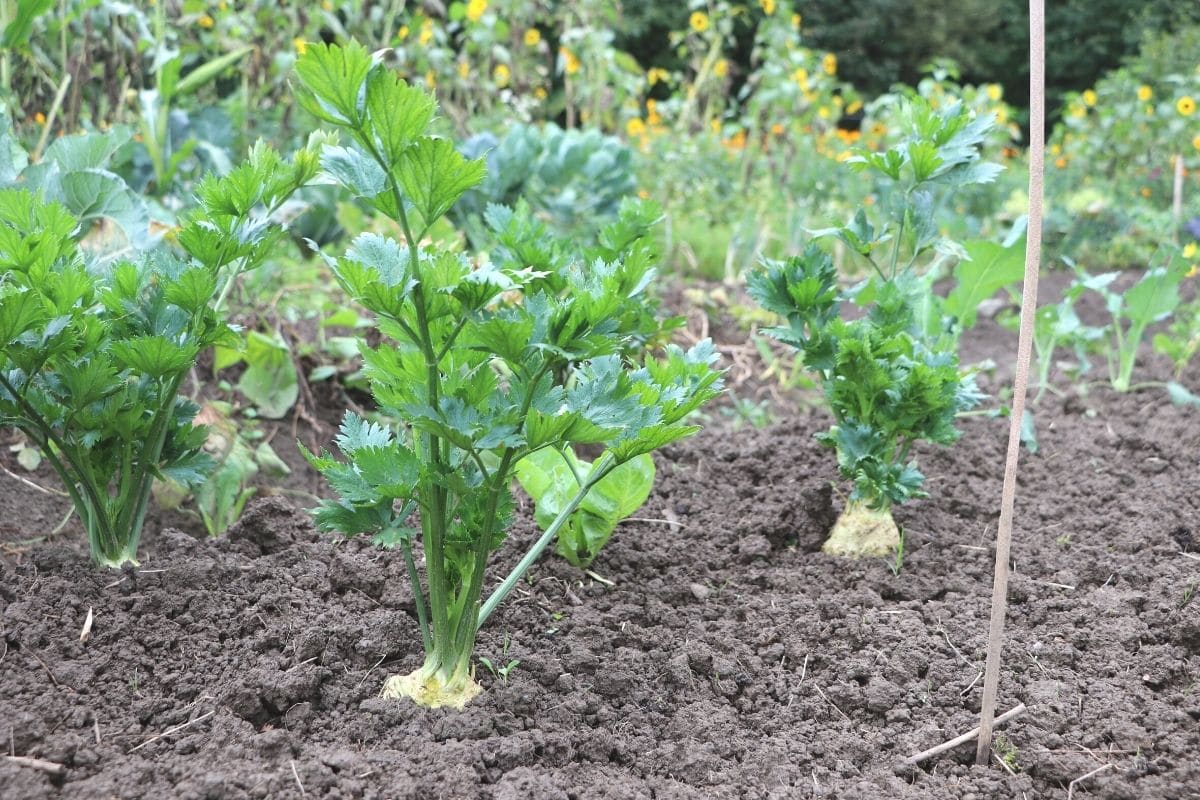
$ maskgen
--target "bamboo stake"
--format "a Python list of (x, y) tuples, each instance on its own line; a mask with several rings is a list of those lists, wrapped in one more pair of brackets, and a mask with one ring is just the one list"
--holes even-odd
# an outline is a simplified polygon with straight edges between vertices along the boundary
[(1029, 215), (1020, 330), (1008, 444), (996, 545), (994, 579), (981, 717), (975, 763), (986, 766), (990, 759), (1007, 601), (1007, 589), (1021, 426), (1025, 409), (1037, 297), (1042, 229), (1043, 189), (1045, 150), (1045, 0), (1030, 0), (1030, 120)]

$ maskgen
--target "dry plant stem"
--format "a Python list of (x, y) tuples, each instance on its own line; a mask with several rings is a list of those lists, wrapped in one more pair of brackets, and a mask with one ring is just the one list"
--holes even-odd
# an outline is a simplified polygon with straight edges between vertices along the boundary
[(986, 765), (990, 757), (1007, 600), (1007, 589), (1021, 426), (1025, 409), (1035, 318), (1042, 232), (1042, 208), (1045, 149), (1045, 0), (1030, 0), (1030, 116), (1029, 215), (1020, 330), (1009, 435), (996, 545), (994, 579), (980, 725), (975, 764)]
[(65, 766), (57, 763), (29, 757), (5, 755), (5, 758), (8, 763), (35, 769), (42, 771), (55, 776), (61, 776), (66, 774), (67, 770)]
[[(901, 763), (902, 766), (915, 765), (955, 748), (975, 738), (980, 732), (980, 728), (976, 727), (968, 732), (948, 741), (910, 757)], [(1027, 708), (1024, 704), (1020, 704), (994, 720), (994, 724), (1002, 724), (1026, 712)], [(980, 741), (987, 741), (981, 738)]]

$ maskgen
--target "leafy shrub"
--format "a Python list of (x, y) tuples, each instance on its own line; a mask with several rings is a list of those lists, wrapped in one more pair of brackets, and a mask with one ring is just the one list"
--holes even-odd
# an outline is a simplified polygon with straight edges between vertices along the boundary
[(61, 479), (88, 534), (94, 560), (113, 567), (136, 560), (137, 547), (154, 479), (164, 476), (186, 486), (201, 482), (212, 462), (202, 451), (206, 431), (192, 424), (197, 408), (177, 393), (200, 351), (214, 344), (236, 345), (237, 336), (220, 314), (221, 303), (238, 274), (260, 262), (282, 235), (269, 214), (317, 171), (316, 148), (299, 151), (293, 163), (285, 163), (270, 149), (259, 145), (245, 164), (224, 179), (209, 178), (198, 187), (199, 208), (177, 234), (185, 258), (163, 251), (150, 252), (136, 262), (90, 263), (76, 241), (86, 230), (61, 204), (44, 202), (26, 190), (0, 190), (0, 410), (0, 423), (18, 427), (35, 443)]
[[(477, 631), (597, 484), (623, 463), (697, 431), (684, 419), (719, 391), (720, 374), (711, 367), (716, 355), (707, 341), (687, 352), (675, 348), (637, 369), (619, 355), (626, 345), (614, 315), (645, 282), (627, 280), (627, 270), (644, 275), (645, 265), (616, 261), (550, 272), (488, 263), (474, 267), (461, 255), (425, 241), (430, 228), (485, 175), (483, 162), (464, 158), (450, 142), (426, 133), (436, 109), (434, 99), (373, 60), (363, 46), (310, 46), (297, 65), (300, 104), (347, 135), (351, 146), (326, 149), (323, 165), (330, 174), (399, 225), (403, 241), (363, 233), (329, 266), (348, 295), (375, 315), (384, 339), (378, 346), (360, 345), (374, 396), (383, 414), (404, 423), (394, 428), (347, 414), (336, 443), (346, 461), (305, 452), (341, 498), (323, 503), (315, 512), (319, 527), (349, 535), (370, 534), (380, 543), (401, 548), (408, 569), (427, 660), (412, 674), (388, 679), (384, 694), (434, 706), (462, 706), (479, 691), (469, 666)], [(490, 554), (502, 544), (513, 507), (510, 486), (517, 462), (548, 447), (561, 450), (577, 443), (603, 447), (564, 509), (486, 603), (480, 603)], [(423, 591), (411, 550), (418, 536), (425, 553), (428, 591)]]

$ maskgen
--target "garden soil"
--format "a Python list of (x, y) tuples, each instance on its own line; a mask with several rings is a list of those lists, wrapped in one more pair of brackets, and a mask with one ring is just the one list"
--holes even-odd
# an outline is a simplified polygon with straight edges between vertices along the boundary
[[(976, 768), (970, 744), (906, 770), (897, 763), (977, 725), (1007, 421), (980, 417), (965, 420), (960, 445), (918, 453), (932, 496), (897, 511), (907, 539), (902, 564), (833, 559), (818, 550), (842, 503), (831, 454), (812, 439), (829, 421), (814, 411), (761, 431), (715, 428), (658, 454), (659, 484), (636, 520), (624, 523), (587, 576), (548, 555), (486, 626), (477, 653), (497, 666), (515, 662), (506, 679), (478, 666), (484, 693), (463, 711), (428, 710), (378, 697), (384, 678), (420, 665), (419, 633), (401, 560), (366, 544), (316, 534), (303, 507), (316, 482), (296, 471), (290, 495), (262, 493), (228, 535), (206, 541), (182, 514), (161, 514), (147, 526), (141, 567), (115, 571), (93, 568), (76, 527), (47, 539), (67, 509), (65, 502), (0, 474), (0, 752), (62, 766), (56, 773), (0, 756), (0, 798), (48, 798), (490, 798), (497, 800), (745, 798), (1066, 798), (1200, 798), (1200, 411), (1174, 406), (1160, 389), (1119, 396), (1098, 385), (1083, 396), (1047, 397), (1036, 410), (1039, 450), (1022, 454), (1000, 711), (1025, 703), (1028, 712), (1000, 727), (992, 765)], [(967, 341), (968, 351), (1004, 364), (984, 387), (997, 394), (1008, 374), (1016, 337), (988, 321)], [(498, 577), (535, 535), (527, 500), (509, 542), (495, 558)]]

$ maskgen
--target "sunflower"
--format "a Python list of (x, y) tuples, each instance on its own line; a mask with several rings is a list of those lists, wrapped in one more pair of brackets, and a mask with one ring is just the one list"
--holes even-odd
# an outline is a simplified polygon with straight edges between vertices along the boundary
[(1150, 86), (1143, 84), (1137, 88), (1137, 97), (1140, 102), (1147, 102), (1153, 97), (1153, 91)]
[(467, 6), (466, 15), (471, 22), (478, 22), (482, 17), (486, 11), (488, 5), (487, 0), (470, 0)]
[(1190, 96), (1185, 95), (1178, 100), (1176, 104), (1176, 108), (1179, 114), (1186, 117), (1190, 116), (1196, 111), (1197, 105), (1195, 100)]
[(703, 33), (709, 29), (710, 25), (710, 21), (708, 15), (701, 11), (695, 11), (690, 15), (689, 22), (690, 27), (697, 33)]
[(542, 38), (540, 32), (537, 28), (529, 28), (524, 35), (524, 44), (528, 47), (535, 47), (540, 43)]

